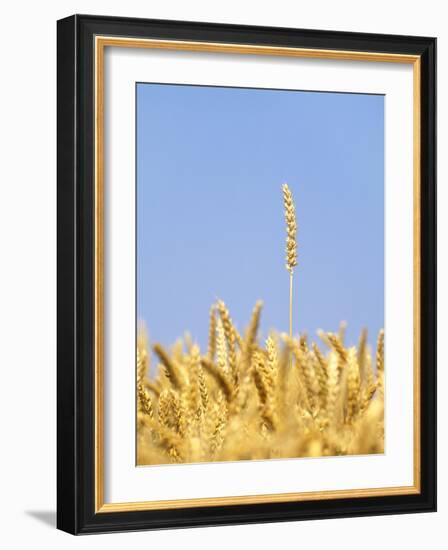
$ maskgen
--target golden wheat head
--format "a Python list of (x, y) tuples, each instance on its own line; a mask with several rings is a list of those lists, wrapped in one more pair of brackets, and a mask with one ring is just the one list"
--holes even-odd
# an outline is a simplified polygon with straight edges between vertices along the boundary
[(286, 269), (292, 274), (295, 266), (297, 266), (297, 225), (295, 209), (292, 193), (288, 185), (285, 182), (282, 187), (284, 203), (286, 227), (287, 232), (286, 245)]

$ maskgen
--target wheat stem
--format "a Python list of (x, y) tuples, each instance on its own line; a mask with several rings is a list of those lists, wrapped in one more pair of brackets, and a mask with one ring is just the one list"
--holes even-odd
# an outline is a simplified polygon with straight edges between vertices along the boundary
[(292, 326), (293, 319), (292, 315), (293, 305), (293, 274), (291, 271), (290, 276), (289, 299), (289, 335), (291, 339), (293, 335), (293, 324)]
[(282, 186), (284, 205), (287, 237), (286, 240), (286, 268), (290, 275), (289, 309), (289, 335), (292, 339), (292, 310), (293, 288), (293, 275), (294, 267), (297, 266), (297, 226), (295, 208), (292, 193), (287, 183)]
[[(293, 274), (294, 268), (297, 264), (297, 238), (296, 240), (297, 226), (295, 208), (292, 193), (288, 186), (285, 182), (282, 187), (284, 203), (285, 217), (287, 237), (286, 240), (286, 268), (288, 271), (290, 276), (289, 287), (289, 336), (292, 340), (293, 332)], [(290, 362), (290, 366), (292, 366), (292, 356)]]

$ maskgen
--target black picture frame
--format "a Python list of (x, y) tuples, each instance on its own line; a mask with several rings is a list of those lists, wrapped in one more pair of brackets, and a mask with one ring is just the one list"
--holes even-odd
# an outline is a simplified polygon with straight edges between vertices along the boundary
[[(74, 15), (57, 22), (57, 91), (58, 95), (57, 118), (57, 193), (58, 271), (57, 308), (58, 324), (57, 349), (57, 438), (57, 527), (72, 534), (299, 520), (436, 511), (436, 42), (436, 38), (263, 27), (78, 15)], [(420, 492), (415, 494), (234, 505), (95, 513), (95, 460), (94, 321), (95, 303), (94, 288), (95, 266), (94, 228), (95, 220), (94, 195), (95, 136), (94, 131), (94, 38), (98, 35), (254, 45), (417, 55), (421, 62), (421, 189), (420, 200), (421, 270), (420, 274), (421, 396), (420, 437), (421, 445)]]

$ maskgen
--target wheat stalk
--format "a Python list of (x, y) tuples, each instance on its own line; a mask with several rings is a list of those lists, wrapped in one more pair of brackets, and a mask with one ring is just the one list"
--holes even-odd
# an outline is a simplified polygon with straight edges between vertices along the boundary
[(146, 390), (142, 384), (138, 384), (137, 389), (138, 402), (142, 412), (147, 415), (151, 418), (153, 417), (153, 408), (151, 399)]
[(216, 351), (216, 317), (215, 306), (214, 303), (210, 309), (209, 330), (208, 356), (211, 362), (212, 360), (213, 362)]
[(159, 344), (155, 344), (153, 348), (155, 353), (158, 355), (165, 369), (165, 373), (168, 379), (172, 384), (176, 388), (180, 388), (181, 384), (174, 361), (171, 359), (165, 349)]
[(231, 383), (228, 379), (224, 372), (220, 369), (215, 367), (207, 358), (202, 358), (201, 361), (202, 367), (213, 377), (225, 396), (226, 400), (230, 402), (232, 398), (233, 394), (233, 388)]
[(248, 327), (246, 331), (245, 337), (243, 345), (243, 352), (244, 362), (247, 370), (249, 370), (251, 366), (252, 357), (254, 350), (255, 352), (257, 334), (260, 320), (262, 305), (262, 301), (257, 301), (253, 310), (251, 318)]
[(228, 354), (228, 360), (231, 373), (236, 382), (236, 351), (235, 347), (236, 339), (236, 330), (234, 326), (228, 310), (225, 304), (221, 299), (217, 303), (217, 308), (219, 313), (227, 344)]
[(292, 309), (293, 287), (293, 275), (294, 267), (297, 266), (297, 226), (295, 208), (292, 193), (287, 183), (282, 186), (284, 204), (286, 227), (287, 236), (286, 239), (286, 268), (288, 271), (290, 276), (289, 295), (289, 335), (292, 339)]

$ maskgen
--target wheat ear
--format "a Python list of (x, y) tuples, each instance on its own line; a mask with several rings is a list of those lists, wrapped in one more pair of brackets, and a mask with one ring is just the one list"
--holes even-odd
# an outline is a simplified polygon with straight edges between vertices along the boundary
[(292, 307), (293, 285), (293, 275), (294, 267), (297, 266), (297, 242), (296, 238), (297, 230), (297, 226), (295, 208), (292, 193), (287, 183), (282, 186), (284, 204), (286, 227), (287, 232), (286, 245), (286, 268), (290, 274), (289, 297), (289, 335), (292, 339)]
[(237, 360), (235, 346), (236, 339), (235, 334), (235, 329), (231, 318), (228, 310), (225, 304), (221, 299), (217, 303), (217, 307), (220, 317), (225, 336), (227, 342), (228, 354), (228, 360), (231, 373), (236, 381), (237, 376), (237, 372), (236, 368)]
[(215, 356), (216, 350), (216, 311), (215, 304), (213, 304), (210, 310), (209, 331), (208, 355), (209, 360), (213, 362)]
[(252, 312), (252, 315), (246, 332), (244, 341), (243, 360), (246, 369), (249, 370), (251, 366), (252, 357), (254, 352), (256, 348), (256, 342), (257, 336), (260, 320), (262, 305), (263, 305), (262, 301), (257, 301)]
[(203, 357), (201, 360), (201, 364), (204, 369), (213, 377), (217, 384), (223, 392), (226, 399), (229, 403), (231, 401), (233, 394), (233, 388), (227, 377), (224, 372), (220, 369), (214, 366), (207, 358)]
[(165, 369), (165, 373), (168, 379), (172, 384), (174, 388), (179, 389), (181, 388), (181, 383), (175, 365), (166, 351), (160, 344), (155, 344), (153, 347), (154, 352), (157, 354), (163, 365)]

